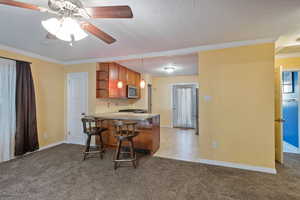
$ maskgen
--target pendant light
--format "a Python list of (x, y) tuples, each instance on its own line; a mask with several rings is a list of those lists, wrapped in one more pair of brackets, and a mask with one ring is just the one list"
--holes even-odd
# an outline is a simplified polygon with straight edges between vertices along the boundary
[(140, 83), (140, 86), (142, 89), (145, 88), (146, 83), (144, 79), (142, 79)]
[(117, 87), (118, 89), (122, 89), (123, 87), (123, 82), (119, 80), (117, 83)]
[[(146, 84), (145, 80), (143, 79), (141, 79), (140, 84), (140, 88), (144, 89)], [(144, 67), (144, 61), (142, 56), (142, 67)]]
[(120, 80), (120, 66), (118, 66), (118, 78), (117, 87), (118, 89), (122, 89), (123, 87), (123, 81)]

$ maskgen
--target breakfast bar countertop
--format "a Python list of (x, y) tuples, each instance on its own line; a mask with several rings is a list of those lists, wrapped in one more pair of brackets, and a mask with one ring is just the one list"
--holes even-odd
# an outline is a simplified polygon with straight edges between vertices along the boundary
[(159, 114), (144, 113), (140, 113), (122, 112), (115, 112), (111, 113), (99, 113), (91, 115), (92, 116), (103, 119), (112, 120), (125, 120), (140, 121), (144, 121), (150, 119), (154, 117), (159, 116)]

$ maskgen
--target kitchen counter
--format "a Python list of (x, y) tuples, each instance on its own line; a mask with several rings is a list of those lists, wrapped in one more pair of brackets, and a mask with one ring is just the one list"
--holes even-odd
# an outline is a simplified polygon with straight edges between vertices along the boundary
[(101, 119), (114, 120), (124, 120), (139, 121), (143, 121), (151, 119), (151, 118), (159, 116), (158, 114), (143, 113), (139, 113), (123, 112), (116, 112), (112, 113), (102, 113), (91, 115), (93, 116)]
[[(103, 124), (104, 127), (108, 128), (108, 130), (103, 136), (103, 140), (106, 146), (111, 147), (116, 147), (117, 142), (114, 136), (115, 131), (114, 124), (113, 120), (123, 120), (136, 121), (138, 122), (137, 129), (139, 133), (134, 139), (135, 150), (141, 150), (149, 152), (153, 155), (159, 148), (160, 144), (160, 115), (158, 114), (141, 113), (120, 112), (108, 113), (94, 114), (90, 116), (105, 120)], [(98, 140), (95, 141), (99, 144)]]

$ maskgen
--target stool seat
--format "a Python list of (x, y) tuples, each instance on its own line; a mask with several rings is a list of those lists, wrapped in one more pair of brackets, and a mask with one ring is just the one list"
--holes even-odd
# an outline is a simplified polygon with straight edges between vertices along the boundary
[[(84, 160), (85, 160), (87, 155), (90, 154), (95, 154), (99, 153), (101, 159), (103, 159), (103, 155), (105, 151), (102, 137), (102, 133), (108, 130), (108, 129), (103, 127), (101, 123), (105, 120), (96, 119), (98, 118), (90, 117), (87, 116), (82, 118), (83, 128), (83, 132), (88, 135), (87, 136), (86, 144), (85, 149), (83, 153), (84, 154), (83, 159)], [(100, 140), (100, 145), (98, 145), (96, 146), (96, 150), (91, 149), (90, 144), (92, 135), (93, 136), (98, 136)]]
[[(136, 132), (136, 127), (137, 123), (136, 122), (124, 121), (115, 121), (114, 126), (115, 124), (115, 137), (117, 140), (117, 148), (115, 153), (113, 163), (114, 161), (114, 169), (117, 169), (118, 165), (119, 167), (122, 162), (131, 162), (134, 168), (136, 168), (136, 163), (137, 159), (136, 158), (136, 154), (134, 149), (134, 145), (133, 138), (137, 136), (138, 136), (139, 132), (137, 130)], [(125, 142), (129, 142), (129, 152), (127, 151), (121, 151), (122, 145)], [(122, 157), (120, 156), (126, 154), (131, 156), (124, 158), (120, 158)]]

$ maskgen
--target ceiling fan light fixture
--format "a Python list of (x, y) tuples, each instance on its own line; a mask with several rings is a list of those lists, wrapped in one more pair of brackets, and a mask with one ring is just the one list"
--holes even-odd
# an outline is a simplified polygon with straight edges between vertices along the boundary
[(56, 36), (58, 39), (69, 42), (78, 41), (83, 39), (88, 36), (82, 29), (79, 24), (76, 20), (70, 17), (65, 17), (60, 20), (56, 18), (51, 18), (42, 22), (43, 27), (50, 33)]
[(60, 23), (58, 19), (56, 18), (49, 18), (51, 19), (43, 20), (41, 23), (44, 28), (50, 33), (53, 35), (57, 35), (56, 34), (59, 29)]

